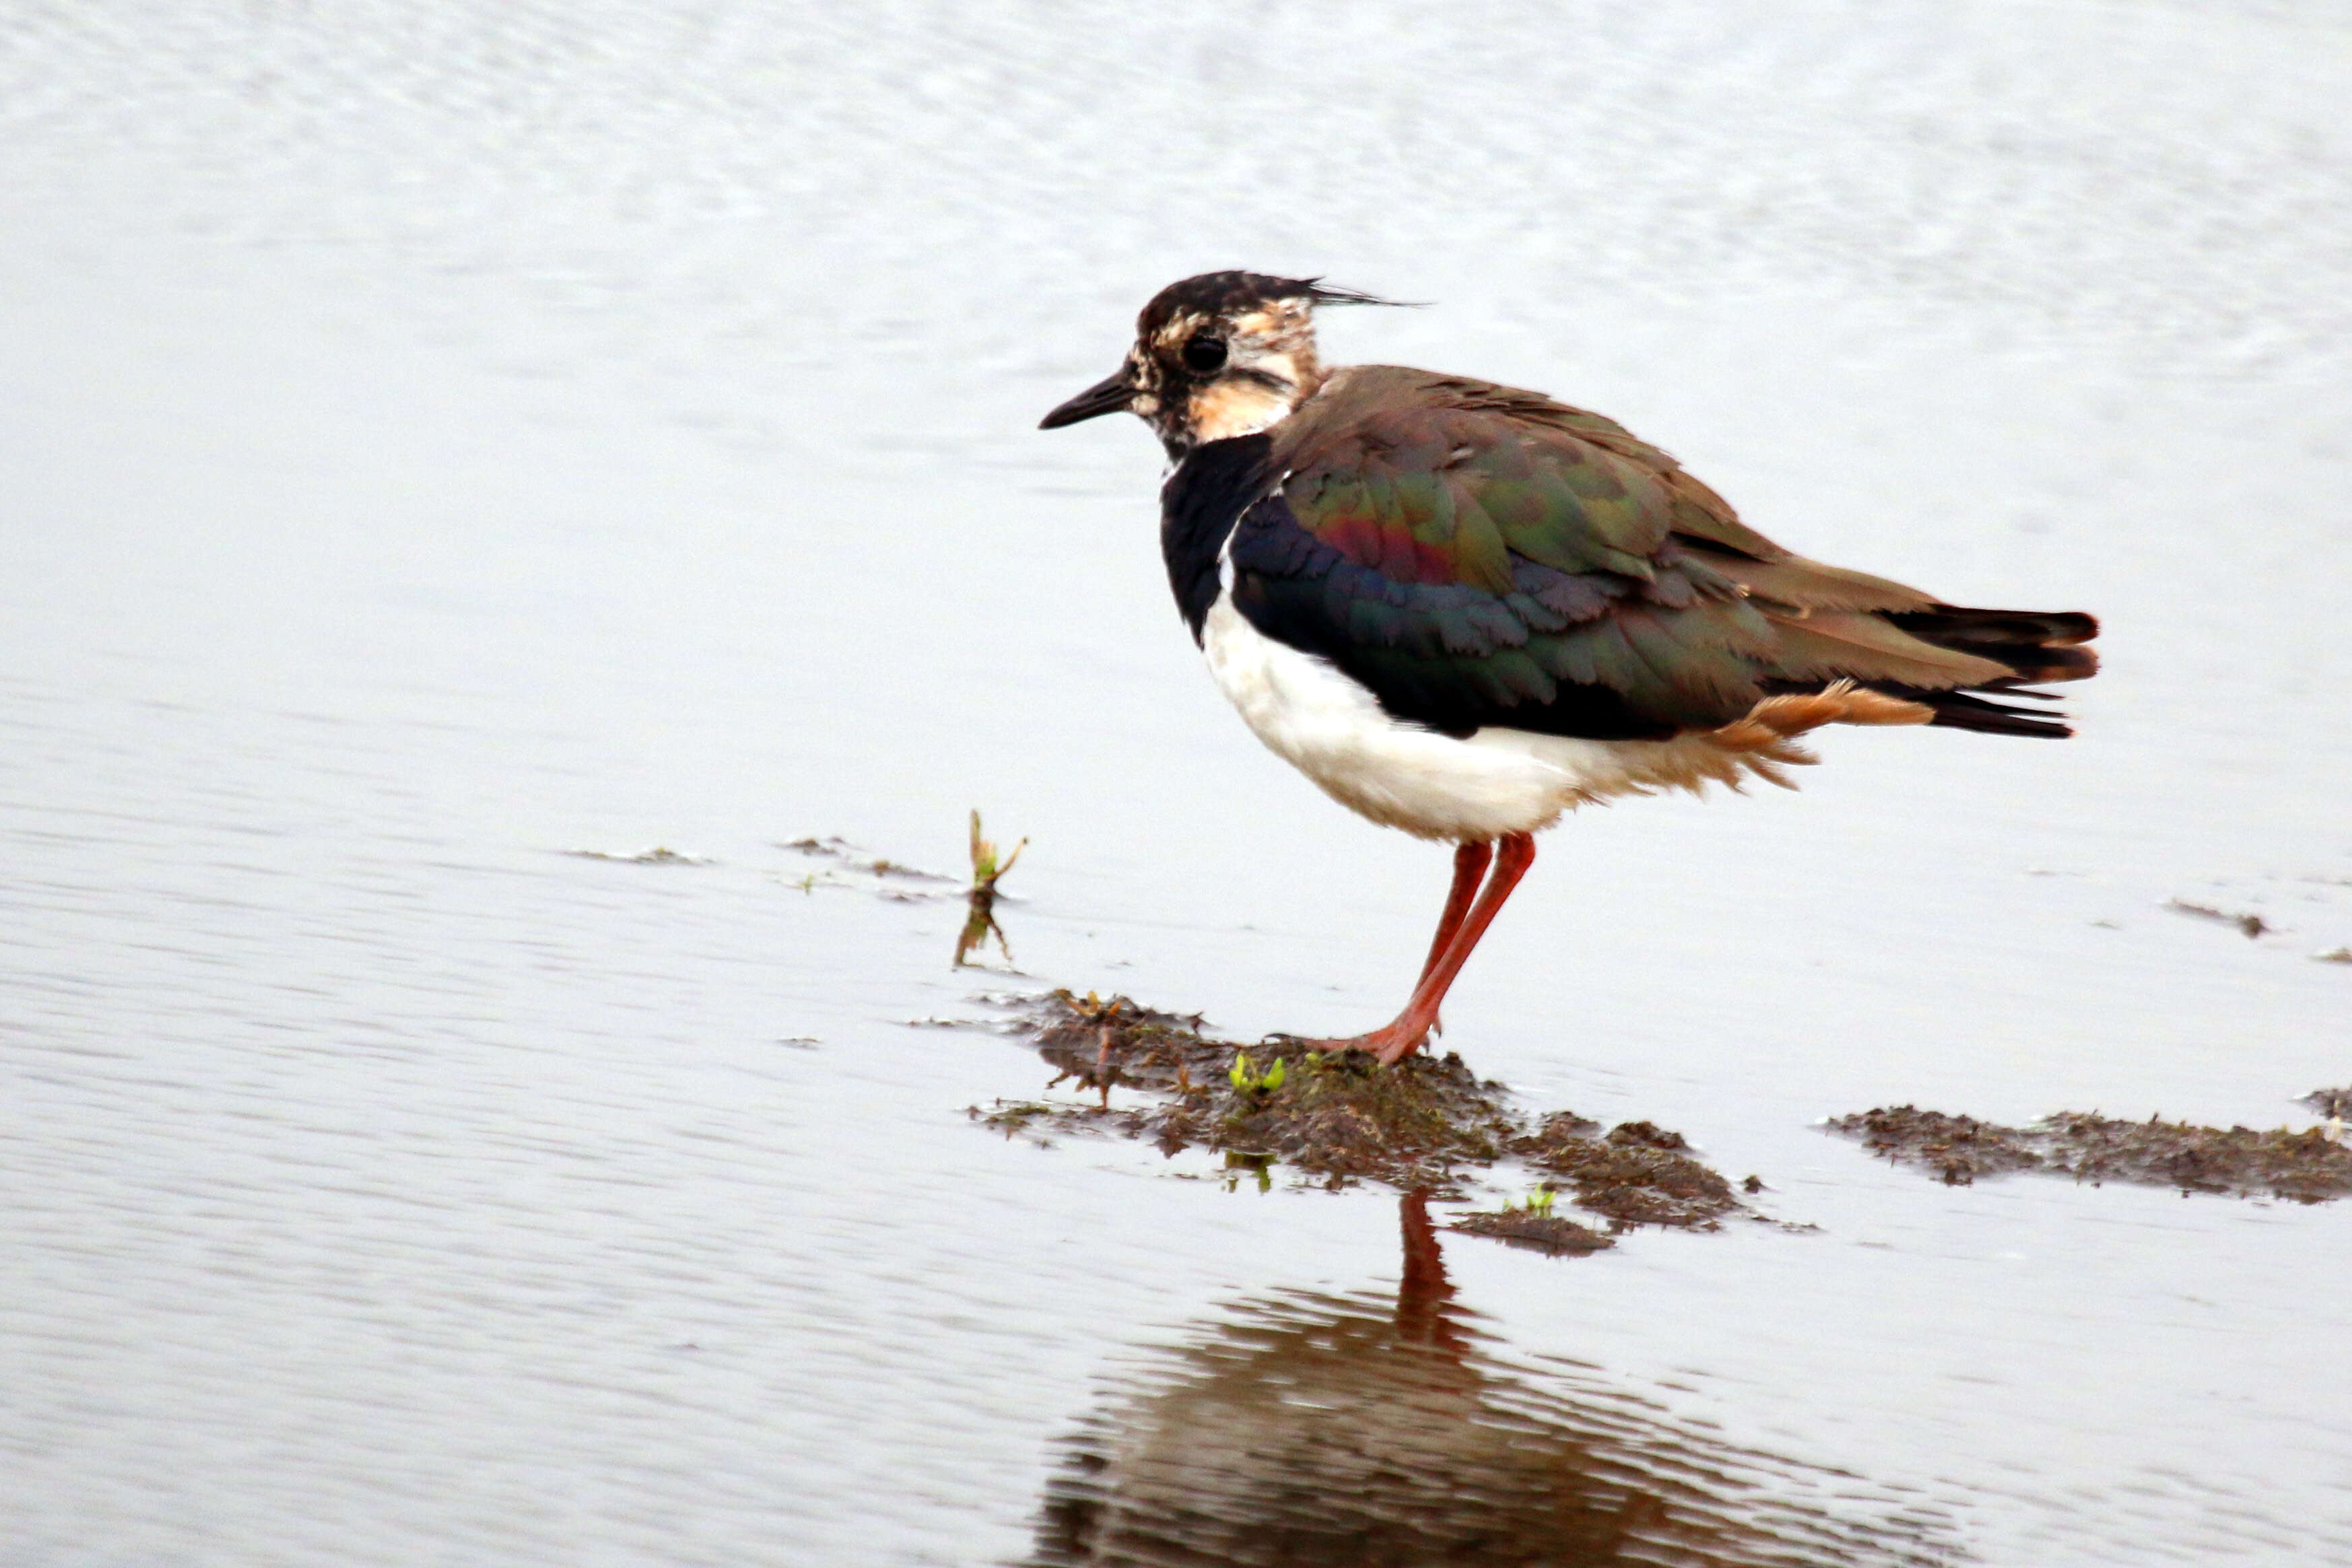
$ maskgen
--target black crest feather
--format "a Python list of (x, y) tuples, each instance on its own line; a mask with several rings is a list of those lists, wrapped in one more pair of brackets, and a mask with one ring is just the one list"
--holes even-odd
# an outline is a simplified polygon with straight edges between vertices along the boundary
[(1236, 270), (1200, 274), (1168, 286), (1151, 299), (1139, 317), (1139, 335), (1150, 337), (1183, 313), (1220, 316), (1252, 305), (1285, 299), (1306, 299), (1316, 305), (1400, 306), (1406, 302), (1391, 301), (1362, 291), (1326, 286), (1319, 277), (1286, 278)]
[(1318, 278), (1306, 280), (1307, 295), (1317, 306), (1370, 306), (1391, 308), (1420, 308), (1424, 302), (1393, 300), (1354, 289), (1327, 287)]

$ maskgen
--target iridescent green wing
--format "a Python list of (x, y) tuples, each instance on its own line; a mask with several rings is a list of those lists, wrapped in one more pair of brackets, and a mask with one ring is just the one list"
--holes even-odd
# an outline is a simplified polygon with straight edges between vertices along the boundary
[[(1675, 542), (1672, 463), (1608, 422), (1522, 393), (1409, 371), (1358, 370), (1286, 435), (1279, 453), (1281, 518), (1260, 507), (1235, 538), (1234, 565), (1256, 567), (1236, 597), (1264, 631), (1326, 654), (1376, 692), (1390, 711), (1457, 734), (1489, 724), (1595, 737), (1656, 737), (1738, 718), (1759, 697), (1755, 668), (1771, 653), (1770, 627), (1744, 603), (1737, 585)], [(1278, 549), (1285, 521), (1302, 537)]]
[(1286, 427), (1276, 455), (1280, 488), (1235, 534), (1236, 601), (1267, 633), (1328, 656), (1375, 692), (1390, 712), (1456, 734), (1490, 725), (1601, 738), (1659, 737), (1738, 719), (1767, 690), (1849, 677), (1922, 689), (1969, 685), (2010, 676), (2009, 667), (1914, 638), (1880, 612), (1927, 608), (1929, 597), (1890, 581), (1802, 560), (1743, 525), (1719, 497), (1612, 421), (1517, 390), (1381, 366), (1349, 371)]

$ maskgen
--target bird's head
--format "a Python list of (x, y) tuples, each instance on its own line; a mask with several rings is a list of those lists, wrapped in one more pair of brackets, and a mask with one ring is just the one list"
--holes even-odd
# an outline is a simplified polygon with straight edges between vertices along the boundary
[(1051, 430), (1124, 409), (1150, 423), (1173, 459), (1200, 444), (1262, 431), (1283, 420), (1317, 390), (1323, 378), (1317, 353), (1312, 311), (1318, 305), (1391, 303), (1357, 291), (1325, 287), (1318, 279), (1286, 279), (1236, 270), (1195, 276), (1165, 287), (1140, 312), (1136, 341), (1118, 371), (1050, 412), (1040, 425)]

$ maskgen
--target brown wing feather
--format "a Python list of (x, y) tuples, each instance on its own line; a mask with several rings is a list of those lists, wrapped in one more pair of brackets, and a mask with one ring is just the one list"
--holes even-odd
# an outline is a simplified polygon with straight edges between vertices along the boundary
[(1937, 646), (1908, 634), (1874, 614), (1846, 611), (1793, 612), (1768, 603), (1759, 606), (1778, 632), (1779, 650), (1769, 675), (1785, 681), (1853, 679), (1926, 689), (1958, 689), (2014, 679), (2014, 671), (2007, 664)]

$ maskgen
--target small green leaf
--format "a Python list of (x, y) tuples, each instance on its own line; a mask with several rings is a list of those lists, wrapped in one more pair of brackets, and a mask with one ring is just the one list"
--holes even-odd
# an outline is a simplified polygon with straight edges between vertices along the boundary
[(1286, 1068), (1286, 1062), (1278, 1058), (1257, 1084), (1258, 1089), (1270, 1092), (1279, 1089), (1285, 1080)]

